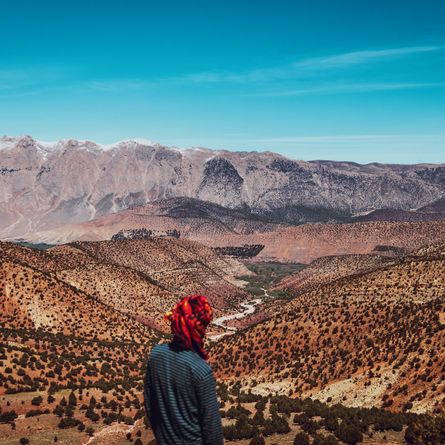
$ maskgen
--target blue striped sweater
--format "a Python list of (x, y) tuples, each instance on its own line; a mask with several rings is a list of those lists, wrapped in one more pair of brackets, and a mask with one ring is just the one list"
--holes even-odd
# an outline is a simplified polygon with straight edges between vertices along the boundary
[(220, 413), (216, 393), (215, 380), (209, 364), (205, 361), (194, 351), (179, 349), (171, 344), (160, 344), (153, 348), (148, 360), (144, 386), (145, 407), (157, 441), (157, 445), (219, 445), (224, 443), (223, 438)]

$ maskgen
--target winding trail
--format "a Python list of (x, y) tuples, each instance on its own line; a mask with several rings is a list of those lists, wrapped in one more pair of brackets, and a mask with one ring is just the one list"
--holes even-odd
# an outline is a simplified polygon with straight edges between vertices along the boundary
[(233, 314), (220, 317), (214, 320), (213, 324), (222, 328), (226, 330), (226, 332), (219, 334), (214, 335), (209, 337), (210, 340), (216, 340), (232, 333), (237, 332), (238, 328), (225, 325), (228, 321), (236, 319), (241, 319), (245, 317), (254, 313), (257, 306), (261, 304), (265, 298), (270, 297), (266, 289), (262, 288), (264, 294), (264, 298), (256, 298), (252, 300), (245, 302), (240, 303), (240, 306), (244, 308), (244, 310)]

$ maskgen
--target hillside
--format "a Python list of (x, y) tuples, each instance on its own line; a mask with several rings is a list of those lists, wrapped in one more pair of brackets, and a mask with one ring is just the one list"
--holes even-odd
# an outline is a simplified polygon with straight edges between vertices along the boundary
[[(3, 358), (0, 363), (1, 377), (0, 394), (38, 390), (47, 390), (52, 386), (63, 388), (72, 385), (84, 385), (88, 382), (97, 382), (99, 366), (101, 362), (113, 360), (113, 365), (117, 371), (124, 366), (119, 360), (120, 355), (131, 361), (128, 356), (129, 352), (144, 349), (161, 338), (160, 334), (113, 307), (59, 279), (53, 274), (42, 271), (13, 258), (1, 248), (0, 279), (0, 318), (1, 322), (0, 339)], [(114, 373), (108, 377), (113, 379), (118, 374)]]
[(374, 269), (380, 267), (391, 260), (388, 258), (377, 255), (365, 255), (352, 254), (350, 255), (328, 256), (319, 258), (313, 261), (304, 269), (288, 276), (287, 276), (274, 286), (273, 290), (279, 291), (282, 290), (292, 291), (292, 295), (298, 295), (312, 288), (356, 273)]
[(181, 294), (202, 293), (209, 297), (216, 309), (223, 310), (235, 305), (241, 300), (247, 297), (247, 294), (233, 284), (234, 276), (238, 274), (249, 273), (243, 265), (234, 259), (219, 257), (211, 249), (196, 242), (166, 238), (156, 238), (148, 240), (142, 239), (118, 241), (86, 242), (78, 242), (70, 245), (101, 261), (113, 264), (140, 274), (154, 284), (179, 298)]
[(0, 255), (0, 430), (3, 444), (18, 443), (20, 437), (31, 437), (31, 443), (45, 444), (54, 442), (54, 435), (64, 443), (84, 443), (85, 423), (94, 425), (101, 416), (123, 422), (144, 416), (140, 405), (141, 375), (149, 349), (162, 339), (162, 335), (115, 308), (57, 278), (55, 274), (42, 271), (13, 258), (2, 247)]
[(416, 411), (431, 411), (444, 409), (443, 395), (445, 372), (445, 252), (442, 245), (432, 255), (420, 252), (367, 272), (360, 272), (317, 287), (299, 296), (276, 311), (272, 317), (221, 341), (213, 348), (213, 365), (219, 378), (226, 380), (241, 379), (245, 385), (256, 387), (255, 391), (281, 391), (313, 397), (333, 403), (340, 402), (350, 406), (383, 406), (394, 410), (409, 409)]
[(234, 259), (218, 257), (212, 250), (196, 243), (169, 238), (167, 239), (111, 241), (94, 243), (86, 242), (58, 246), (44, 251), (21, 247), (11, 243), (1, 243), (2, 252), (10, 257), (29, 265), (64, 282), (114, 308), (130, 315), (150, 326), (164, 331), (170, 328), (162, 321), (163, 315), (177, 300), (181, 294), (200, 292), (207, 294), (219, 312), (235, 305), (247, 295), (230, 282), (234, 275), (248, 273), (247, 269)]
[(7, 258), (2, 258), (0, 269), (1, 315), (2, 327), (10, 329), (41, 330), (65, 336), (77, 336), (87, 339), (97, 339), (105, 341), (136, 341), (140, 342), (154, 336), (154, 332), (138, 323), (134, 324), (134, 320), (97, 300), (97, 299), (74, 288), (56, 278)]
[[(431, 420), (403, 415), (392, 416), (383, 410), (350, 410), (334, 403), (360, 407), (378, 405), (389, 410), (436, 411), (443, 409), (443, 384), (445, 365), (445, 311), (443, 299), (445, 284), (445, 244), (423, 247), (402, 258), (354, 255), (320, 259), (291, 277), (303, 274), (306, 278), (290, 302), (271, 300), (270, 318), (223, 339), (211, 346), (211, 360), (219, 382), (236, 383), (265, 395), (276, 391), (291, 395), (291, 399), (262, 397), (239, 393), (236, 384), (230, 386), (231, 396), (223, 384), (220, 389), (227, 443), (249, 444), (249, 440), (234, 442), (234, 438), (248, 438), (253, 431), (246, 427), (239, 407), (246, 409), (249, 417), (268, 438), (268, 443), (293, 443), (294, 435), (307, 430), (311, 421), (311, 435), (344, 437), (341, 428), (332, 429), (326, 418), (341, 419), (360, 429), (363, 421), (372, 426), (363, 430), (365, 444), (402, 443), (405, 427), (415, 421), (430, 425)], [(247, 269), (234, 259), (219, 257), (209, 248), (195, 242), (166, 238), (71, 243), (39, 251), (9, 243), (0, 243), (1, 268), (0, 391), (0, 431), (5, 445), (14, 445), (22, 436), (42, 445), (54, 443), (54, 436), (60, 443), (101, 445), (110, 444), (123, 445), (140, 437), (149, 444), (154, 435), (143, 425), (142, 382), (146, 357), (154, 343), (165, 340), (163, 335), (138, 321), (137, 307), (141, 314), (148, 310), (153, 324), (163, 304), (175, 295), (167, 288), (193, 285), (197, 280), (212, 293), (213, 301), (225, 312), (245, 297), (243, 291), (232, 292), (234, 275), (245, 275)], [(275, 271), (274, 285), (286, 273), (301, 267), (295, 265), (250, 263), (249, 267), (259, 272), (269, 270)], [(328, 404), (304, 400), (309, 395)], [(322, 279), (315, 279), (318, 266)], [(297, 413), (292, 421), (289, 413)]]
[(309, 263), (317, 258), (326, 256), (350, 254), (374, 254), (377, 246), (391, 246), (397, 250), (408, 251), (417, 249), (425, 245), (445, 241), (445, 221), (410, 222), (398, 221), (379, 221), (377, 222), (370, 222), (339, 224), (305, 224), (274, 231), (240, 236), (236, 235), (225, 235), (199, 239), (202, 243), (214, 246), (235, 246), (241, 243), (250, 244), (260, 244), (266, 246), (255, 259), (259, 261), (274, 261), (304, 263)]
[(142, 392), (146, 358), (152, 346), (160, 341), (166, 341), (166, 336), (152, 327), (167, 331), (170, 327), (162, 321), (163, 312), (173, 305), (183, 293), (200, 290), (208, 294), (218, 314), (234, 308), (247, 294), (233, 285), (234, 274), (249, 274), (248, 270), (237, 260), (220, 258), (209, 248), (190, 241), (163, 238), (146, 240), (127, 240), (112, 242), (82, 242), (58, 246), (45, 250), (36, 250), (11, 243), (0, 242), (0, 422), (1, 444), (16, 444), (21, 437), (28, 437), (32, 443), (42, 445), (53, 443), (55, 435), (58, 442), (80, 445), (86, 442), (98, 444), (126, 442), (126, 433), (139, 431), (147, 442), (153, 438), (153, 433), (145, 428)]
[(59, 227), (35, 232), (27, 236), (27, 239), (33, 240), (46, 241), (50, 243), (62, 243), (79, 240), (90, 241), (111, 239), (115, 234), (121, 231), (142, 229), (163, 232), (171, 230), (177, 230), (183, 238), (197, 239), (228, 234), (246, 234), (276, 230), (287, 226), (286, 224), (275, 222), (265, 217), (261, 217), (244, 209), (239, 210), (226, 208), (212, 203), (196, 199), (181, 197), (183, 198), (171, 198), (158, 201), (98, 217), (90, 221), (75, 223), (67, 223)]

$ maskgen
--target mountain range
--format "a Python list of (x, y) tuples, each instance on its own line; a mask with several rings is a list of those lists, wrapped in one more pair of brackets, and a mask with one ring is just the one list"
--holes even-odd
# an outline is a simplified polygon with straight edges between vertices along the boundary
[[(445, 164), (392, 165), (375, 163), (363, 165), (350, 162), (292, 160), (273, 152), (236, 152), (201, 148), (179, 149), (143, 140), (128, 140), (105, 146), (90, 141), (64, 140), (52, 143), (45, 143), (26, 137), (0, 137), (0, 239), (35, 239), (37, 233), (57, 230), (67, 225), (80, 224), (122, 211), (156, 202), (174, 202), (175, 198), (190, 199), (214, 205), (218, 208), (236, 212), (246, 220), (269, 224), (298, 224), (308, 222), (344, 222), (377, 211), (397, 211), (400, 219), (442, 219), (443, 206), (435, 205), (445, 197)], [(427, 211), (431, 205), (441, 211)], [(66, 237), (62, 241), (74, 240)]]

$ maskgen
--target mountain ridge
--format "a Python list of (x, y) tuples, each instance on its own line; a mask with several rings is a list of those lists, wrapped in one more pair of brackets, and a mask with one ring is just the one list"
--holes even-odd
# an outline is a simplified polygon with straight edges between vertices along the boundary
[(0, 139), (0, 239), (25, 238), (31, 234), (69, 224), (88, 221), (126, 209), (165, 199), (185, 197), (208, 202), (230, 209), (245, 210), (252, 214), (267, 217), (274, 215), (276, 221), (291, 224), (310, 222), (341, 222), (349, 218), (380, 209), (407, 211), (427, 206), (445, 196), (445, 164), (398, 165), (373, 163), (369, 164), (335, 161), (309, 161), (293, 160), (272, 152), (212, 150), (202, 148), (180, 149), (142, 140), (130, 140), (104, 146), (91, 141), (63, 140), (52, 143), (41, 143), (28, 136), (21, 138), (4, 137)]

